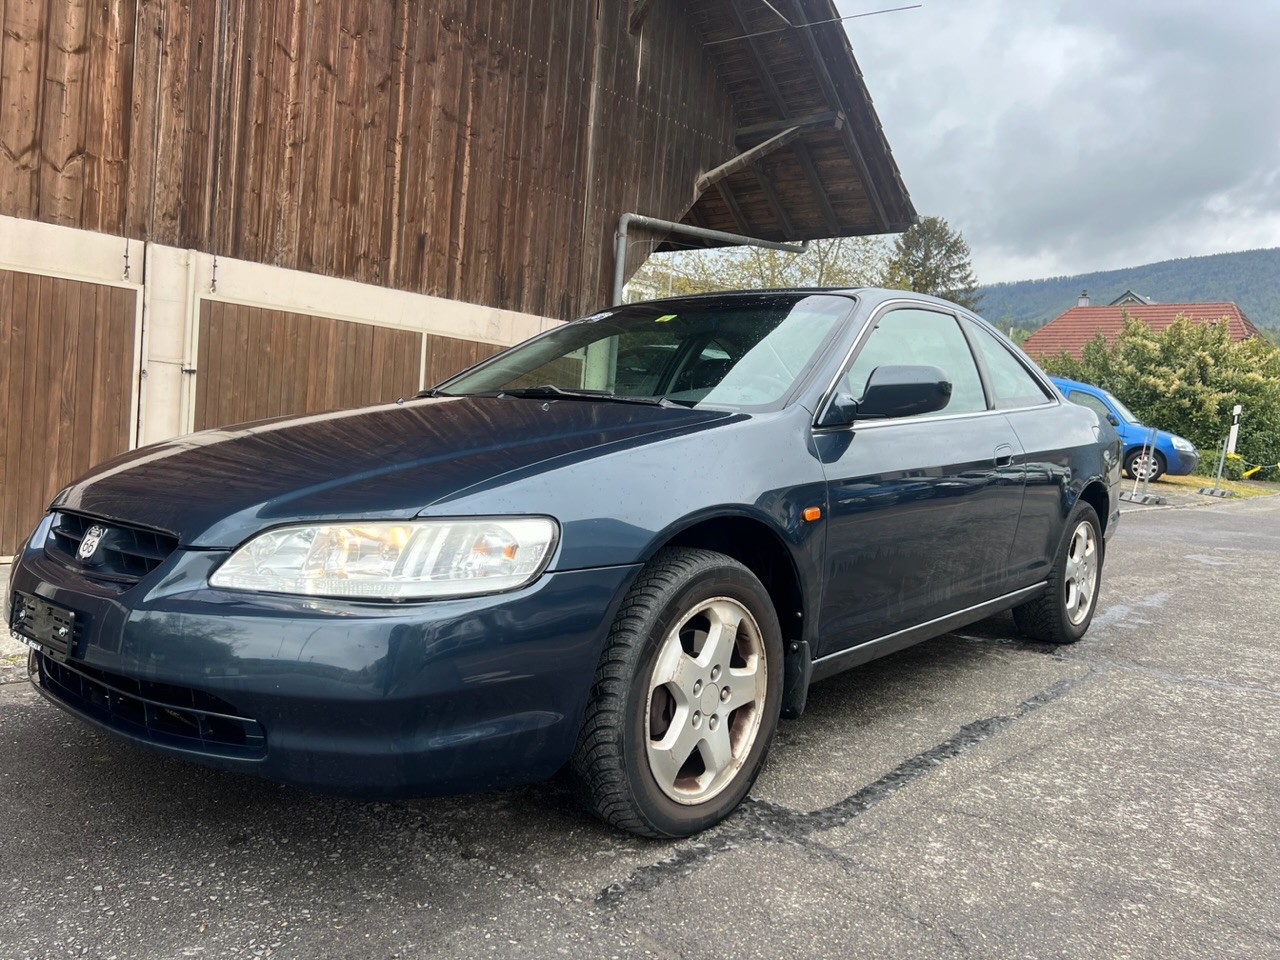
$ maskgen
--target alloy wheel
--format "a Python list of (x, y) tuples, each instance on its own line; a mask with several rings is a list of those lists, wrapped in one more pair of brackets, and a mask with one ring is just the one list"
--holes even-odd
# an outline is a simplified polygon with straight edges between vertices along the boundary
[(1064, 580), (1066, 613), (1071, 623), (1078, 626), (1088, 615), (1092, 608), (1099, 572), (1096, 530), (1091, 522), (1081, 521), (1074, 530), (1065, 564)]
[(671, 799), (682, 804), (698, 804), (714, 798), (730, 784), (745, 763), (760, 729), (767, 686), (767, 661), (762, 633), (756, 620), (745, 606), (733, 598), (717, 597), (702, 602), (683, 615), (664, 638), (651, 674), (646, 712), (646, 743), (649, 768), (659, 788)]

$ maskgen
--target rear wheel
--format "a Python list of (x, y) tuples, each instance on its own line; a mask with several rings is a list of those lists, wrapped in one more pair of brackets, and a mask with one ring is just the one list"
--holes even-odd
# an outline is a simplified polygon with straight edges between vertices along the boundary
[(655, 557), (640, 575), (622, 605), (601, 658), (572, 766), (582, 800), (611, 825), (645, 836), (681, 837), (703, 830), (727, 816), (745, 796), (758, 773), (777, 725), (782, 685), (782, 648), (779, 624), (767, 591), (752, 573), (730, 557), (704, 550), (671, 548)]
[(1163, 455), (1158, 451), (1139, 448), (1129, 454), (1125, 461), (1124, 470), (1130, 478), (1140, 480), (1156, 480), (1166, 471), (1167, 465)]
[(1013, 609), (1016, 626), (1023, 634), (1038, 641), (1063, 644), (1076, 642), (1085, 634), (1095, 611), (1104, 550), (1099, 521), (1093, 507), (1081, 500), (1071, 512), (1046, 589), (1038, 597)]

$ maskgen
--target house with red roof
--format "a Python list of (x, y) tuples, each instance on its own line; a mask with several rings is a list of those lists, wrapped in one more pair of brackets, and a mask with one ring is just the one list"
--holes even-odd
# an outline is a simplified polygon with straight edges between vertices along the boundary
[(1080, 358), (1085, 345), (1100, 333), (1109, 341), (1114, 340), (1122, 328), (1125, 316), (1140, 320), (1157, 332), (1170, 326), (1178, 315), (1184, 315), (1194, 321), (1213, 324), (1226, 322), (1233, 342), (1261, 335), (1259, 330), (1235, 302), (1175, 303), (1133, 302), (1144, 298), (1121, 297), (1122, 302), (1095, 306), (1090, 303), (1087, 293), (1081, 296), (1078, 304), (1031, 334), (1022, 346), (1029, 355), (1036, 358), (1057, 355), (1064, 351), (1076, 359)]

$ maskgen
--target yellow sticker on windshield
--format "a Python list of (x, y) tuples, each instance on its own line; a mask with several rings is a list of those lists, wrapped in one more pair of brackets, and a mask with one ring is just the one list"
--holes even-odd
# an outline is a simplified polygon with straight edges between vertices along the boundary
[(674, 314), (669, 314), (658, 317), (654, 322), (657, 323), (667, 322), (674, 319), (675, 319), (676, 315)]

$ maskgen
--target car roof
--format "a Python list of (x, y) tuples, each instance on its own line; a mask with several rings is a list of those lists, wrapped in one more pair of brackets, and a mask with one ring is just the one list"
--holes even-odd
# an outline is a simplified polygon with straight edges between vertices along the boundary
[(1100, 392), (1104, 392), (1102, 388), (1079, 381), (1063, 377), (1050, 375), (1050, 379), (1060, 386), (1065, 386)]
[(747, 297), (774, 294), (824, 294), (855, 297), (875, 303), (885, 300), (907, 298), (962, 311), (973, 316), (979, 316), (976, 312), (946, 299), (912, 291), (870, 286), (812, 286), (808, 287), (784, 287), (753, 289), (741, 289), (688, 294), (635, 302), (624, 306), (675, 302), (686, 303), (709, 299)]

